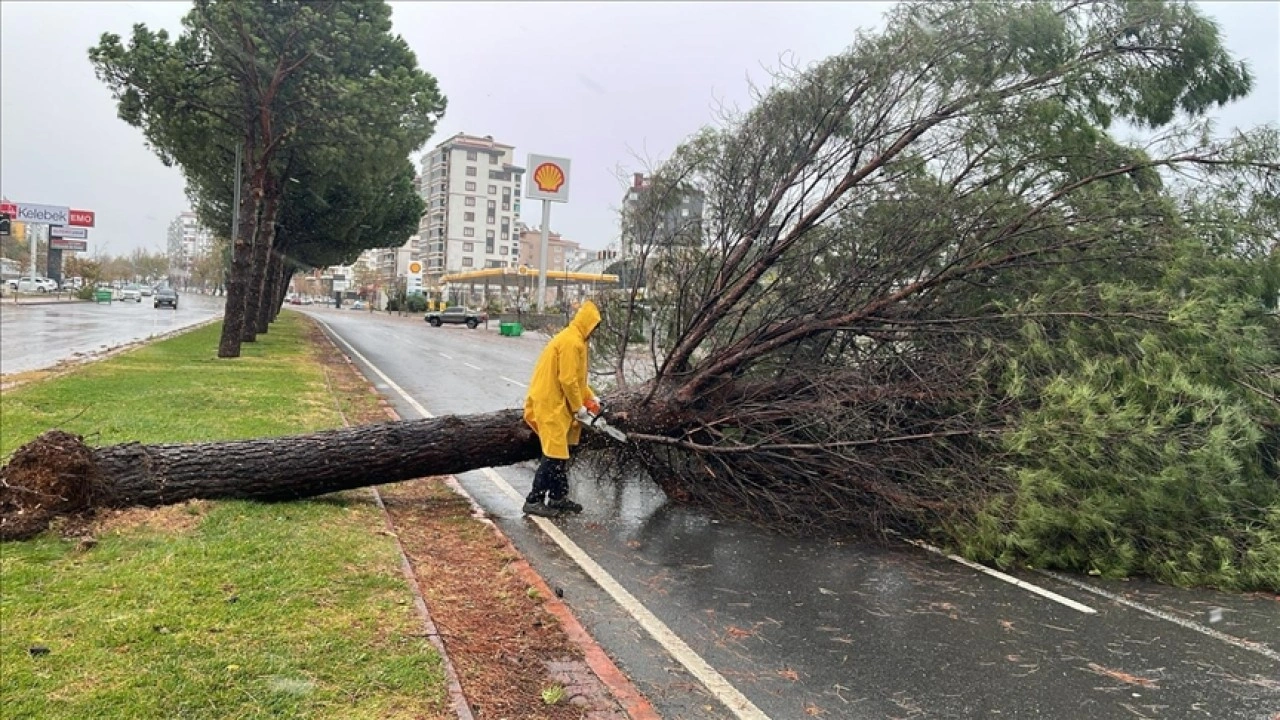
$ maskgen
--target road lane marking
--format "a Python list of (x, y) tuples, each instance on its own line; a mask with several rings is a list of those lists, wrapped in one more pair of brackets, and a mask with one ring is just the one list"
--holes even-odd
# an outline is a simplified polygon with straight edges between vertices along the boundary
[[(548, 519), (535, 516), (531, 518), (542, 530), (661, 645), (738, 718), (745, 720), (771, 720), (767, 716), (702, 658), (667, 626), (615, 580), (612, 576)], [(435, 417), (344, 339), (337, 336), (328, 325), (317, 319), (339, 341), (393, 389), (424, 418)], [(503, 492), (515, 502), (523, 504), (524, 497), (492, 468), (481, 468), (482, 472)]]
[(438, 352), (438, 354), (442, 357), (446, 359), (453, 359), (452, 356), (446, 354), (442, 352)]
[(1038, 586), (1018, 579), (1004, 573), (955, 555), (947, 553), (941, 549), (919, 540), (902, 538), (906, 542), (949, 559), (970, 568), (1010, 584), (1064, 605), (1070, 608), (1086, 614), (1097, 614), (1095, 609)]
[(483, 369), (477, 366), (470, 363), (465, 363), (464, 361), (464, 365), (470, 368), (474, 369), (478, 371), (483, 371)]
[[(693, 675), (722, 703), (738, 718), (746, 720), (769, 720), (767, 716), (702, 658), (664, 623), (629, 592), (572, 540), (547, 518), (530, 516), (534, 522), (647, 632)], [(490, 468), (482, 468), (482, 472), (505, 494), (515, 502), (522, 504), (525, 498), (500, 475)]]
[(342, 344), (356, 357), (367, 366), (393, 389), (422, 416), (428, 418), (434, 417), (397, 384), (343, 338), (337, 335), (329, 325), (318, 318), (313, 318), (328, 330), (331, 336)]
[(504, 376), (499, 376), (501, 380), (523, 387), (528, 387), (524, 383), (514, 380)]
[(1099, 596), (1133, 609), (1243, 649), (1257, 653), (1274, 661), (1280, 661), (1280, 653), (1263, 643), (1248, 640), (1227, 634), (1193, 621), (1173, 615), (1169, 613), (1097, 587), (1054, 571), (1044, 570), (1035, 570), (1037, 572), (1082, 590)]

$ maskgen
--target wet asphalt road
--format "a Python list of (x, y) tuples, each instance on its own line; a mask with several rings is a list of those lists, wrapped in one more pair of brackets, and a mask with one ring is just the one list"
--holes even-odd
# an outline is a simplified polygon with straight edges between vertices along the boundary
[(0, 304), (0, 374), (6, 375), (51, 367), (61, 361), (89, 358), (118, 346), (162, 335), (221, 316), (224, 298), (182, 293), (179, 299), (179, 310), (153, 308), (152, 298), (143, 298), (142, 303), (114, 301), (109, 305), (89, 302), (43, 302), (27, 297), (16, 303), (8, 296)]
[[(782, 538), (748, 525), (718, 520), (702, 512), (672, 505), (643, 477), (619, 483), (596, 480), (582, 463), (573, 469), (573, 496), (587, 507), (580, 517), (556, 520), (554, 525), (643, 607), (628, 610), (540, 527), (519, 512), (519, 496), (529, 489), (534, 465), (530, 464), (463, 474), (458, 478), (552, 585), (561, 587), (578, 617), (665, 718), (934, 718), (938, 717), (1147, 718), (1239, 718), (1273, 720), (1280, 716), (1280, 598), (1267, 594), (1236, 595), (1032, 572), (1015, 573), (1017, 578), (1094, 612), (1086, 613), (906, 543), (891, 546)], [(494, 329), (430, 328), (418, 317), (307, 307), (364, 358), (353, 358), (404, 418), (420, 416), (401, 390), (434, 415), (475, 412), (521, 406), (528, 374), (545, 339), (500, 337)], [(677, 658), (635, 619), (649, 614), (684, 642)]]

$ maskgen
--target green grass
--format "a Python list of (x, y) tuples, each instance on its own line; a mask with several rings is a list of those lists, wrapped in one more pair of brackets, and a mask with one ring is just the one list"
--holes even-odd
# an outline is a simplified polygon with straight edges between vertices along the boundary
[(334, 426), (339, 420), (326, 390), (323, 372), (312, 360), (301, 320), (292, 313), (284, 313), (259, 342), (243, 344), (240, 359), (217, 359), (216, 350), (221, 324), (215, 324), (96, 363), (54, 380), (19, 387), (0, 396), (0, 453), (3, 457), (44, 430), (56, 427), (85, 436), (92, 445), (135, 441), (152, 443), (221, 440), (301, 433)]
[[(422, 636), (393, 540), (381, 534), (382, 516), (361, 492), (304, 502), (273, 504), (226, 502), (167, 509), (170, 521), (108, 531), (88, 550), (51, 532), (30, 541), (0, 544), (0, 718), (406, 718), (434, 714), (445, 705), (439, 658)], [(230, 361), (214, 359), (219, 327), (215, 325), (113, 358), (46, 382), (21, 387), (0, 395), (5, 453), (53, 425), (88, 436), (91, 443), (189, 441), (287, 434), (340, 425), (323, 373), (306, 342), (304, 319), (287, 312), (258, 343), (244, 346), (244, 357)], [(29, 647), (48, 646), (48, 655), (31, 657)]]

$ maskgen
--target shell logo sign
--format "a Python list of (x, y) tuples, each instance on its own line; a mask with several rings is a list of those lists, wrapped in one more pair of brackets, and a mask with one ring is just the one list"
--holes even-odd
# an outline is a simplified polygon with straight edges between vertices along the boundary
[(564, 171), (557, 165), (553, 163), (543, 163), (535, 169), (533, 176), (533, 180), (539, 190), (544, 192), (553, 193), (557, 192), (563, 185), (566, 179)]
[(413, 274), (417, 274), (421, 273), (422, 269), (422, 264), (418, 261), (413, 261), (409, 263), (408, 268), (409, 273)]
[(529, 168), (526, 196), (531, 199), (539, 199), (560, 202), (567, 202), (570, 182), (570, 159), (529, 154), (527, 167)]

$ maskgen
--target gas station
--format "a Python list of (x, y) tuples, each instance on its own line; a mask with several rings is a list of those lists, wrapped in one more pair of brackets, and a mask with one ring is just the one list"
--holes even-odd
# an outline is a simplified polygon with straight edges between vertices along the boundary
[(440, 276), (439, 285), (446, 301), (484, 307), (491, 298), (497, 297), (514, 305), (523, 300), (531, 305), (539, 305), (537, 295), (540, 287), (546, 287), (548, 291), (554, 291), (557, 302), (563, 303), (575, 300), (581, 295), (593, 293), (602, 286), (618, 285), (618, 275), (549, 270), (544, 277), (539, 269), (522, 266), (518, 268), (489, 268)]

